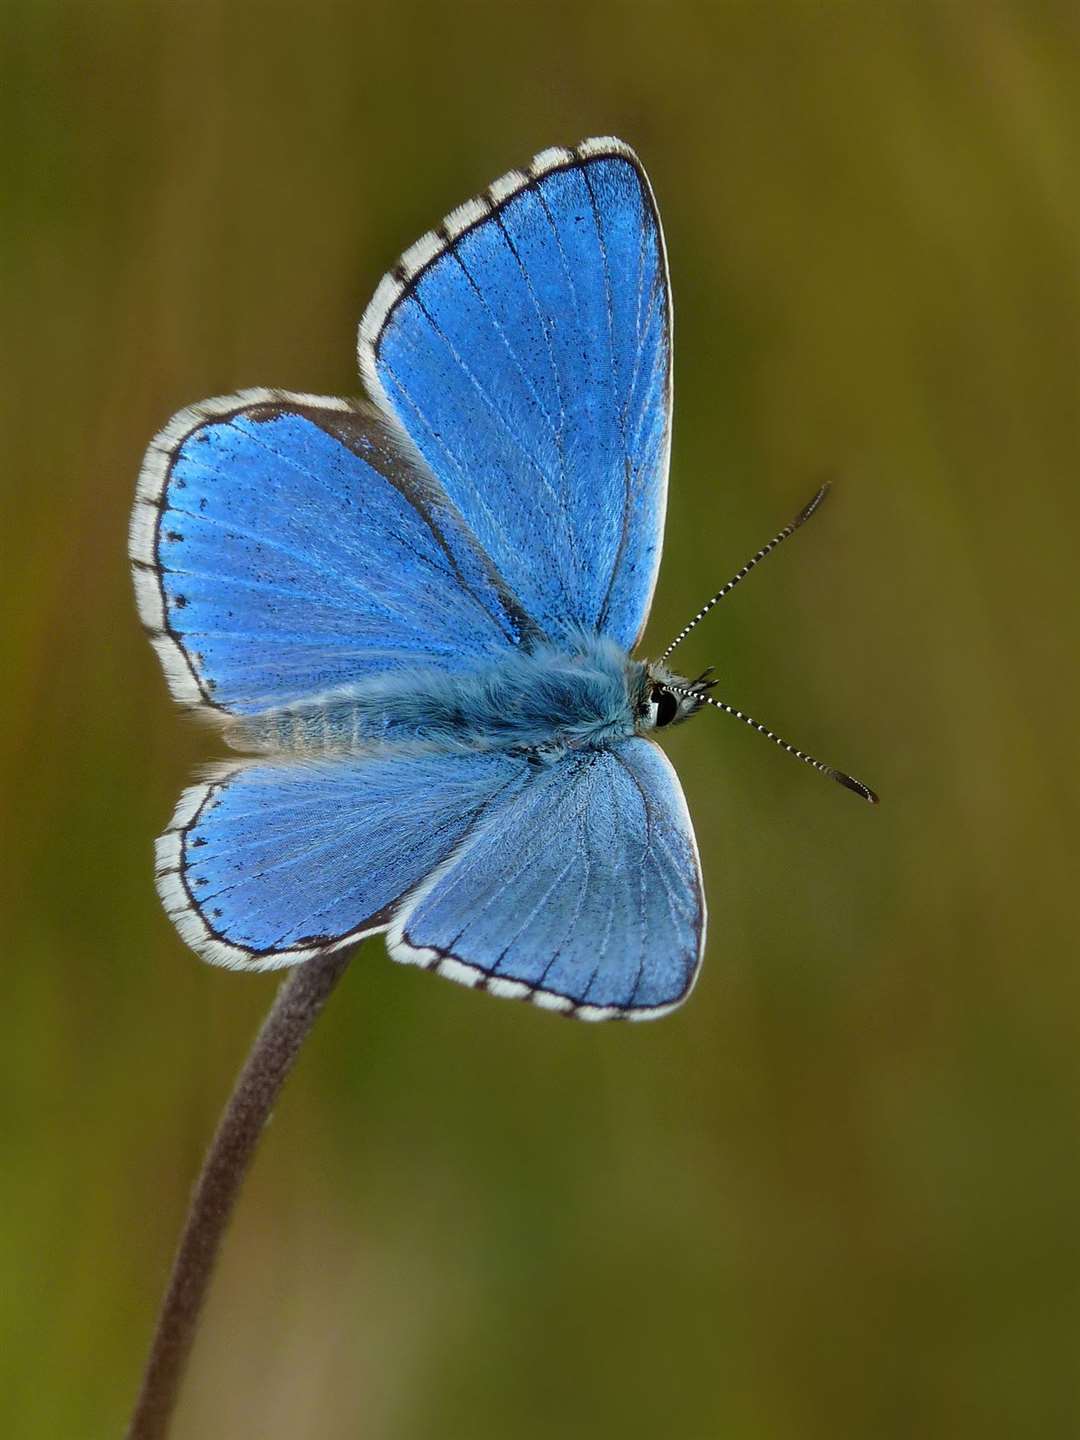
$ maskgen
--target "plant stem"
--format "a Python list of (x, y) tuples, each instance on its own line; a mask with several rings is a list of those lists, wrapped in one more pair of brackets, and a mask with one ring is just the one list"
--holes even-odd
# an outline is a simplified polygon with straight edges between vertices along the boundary
[(127, 1440), (161, 1440), (166, 1435), (212, 1273), (223, 1236), (262, 1131), (298, 1051), (351, 958), (349, 953), (337, 952), (301, 963), (281, 985), (237, 1080), (208, 1151), (194, 1191), (156, 1327), (137, 1403), (127, 1433)]

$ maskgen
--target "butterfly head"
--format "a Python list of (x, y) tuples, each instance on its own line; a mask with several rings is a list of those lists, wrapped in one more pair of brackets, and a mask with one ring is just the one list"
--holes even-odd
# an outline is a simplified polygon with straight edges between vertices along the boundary
[(708, 678), (712, 666), (692, 681), (675, 674), (660, 662), (646, 662), (643, 668), (635, 710), (636, 727), (639, 733), (667, 727), (687, 720), (699, 710), (705, 702), (705, 697), (716, 682)]

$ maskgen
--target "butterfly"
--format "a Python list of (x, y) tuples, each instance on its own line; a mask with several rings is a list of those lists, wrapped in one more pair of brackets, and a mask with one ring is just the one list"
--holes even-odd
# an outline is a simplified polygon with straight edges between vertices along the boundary
[(659, 1017), (684, 1000), (695, 982), (705, 946), (706, 908), (697, 845), (679, 780), (653, 735), (714, 704), (870, 799), (867, 787), (805, 755), (712, 695), (708, 672), (691, 681), (668, 669), (667, 656), (704, 614), (816, 507), (816, 499), (698, 613), (657, 662), (633, 658), (649, 612), (661, 555), (671, 434), (672, 312), (663, 234), (649, 179), (632, 149), (604, 137), (545, 151), (460, 207), (410, 248), (379, 285), (359, 327), (359, 365), (369, 398), (360, 402), (254, 388), (183, 409), (149, 446), (138, 484), (129, 543), (139, 610), (176, 700), (218, 721), (237, 757), (185, 791), (156, 849), (156, 886), (182, 938), (209, 962), (252, 971), (293, 965), (384, 931), (391, 956), (476, 988), (589, 1020)]

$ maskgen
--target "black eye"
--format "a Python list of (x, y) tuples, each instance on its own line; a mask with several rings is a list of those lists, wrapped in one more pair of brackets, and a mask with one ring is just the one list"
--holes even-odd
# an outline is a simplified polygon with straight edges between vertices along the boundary
[(654, 693), (654, 701), (657, 707), (655, 724), (657, 728), (670, 724), (675, 719), (680, 705), (678, 699), (670, 690), (660, 689)]

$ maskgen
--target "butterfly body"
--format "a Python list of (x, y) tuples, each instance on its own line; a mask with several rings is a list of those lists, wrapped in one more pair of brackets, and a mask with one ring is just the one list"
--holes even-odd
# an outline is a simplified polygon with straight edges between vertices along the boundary
[(184, 792), (156, 851), (157, 888), (182, 937), (210, 962), (244, 970), (292, 965), (383, 931), (392, 957), (475, 987), (588, 1019), (657, 1017), (683, 1001), (694, 982), (705, 943), (705, 904), (694, 834), (675, 773), (651, 734), (700, 709), (701, 692), (635, 656), (656, 584), (664, 522), (671, 421), (671, 304), (660, 221), (645, 172), (629, 147), (609, 137), (542, 153), (454, 212), (406, 252), (380, 285), (360, 325), (359, 358), (369, 403), (264, 389), (241, 392), (182, 410), (149, 447), (138, 488), (129, 541), (138, 606), (176, 700), (216, 719), (239, 756)]
[(448, 752), (457, 750), (530, 749), (555, 743), (570, 746), (609, 743), (633, 735), (635, 724), (630, 692), (640, 689), (643, 667), (602, 636), (582, 636), (577, 646), (564, 650), (548, 645), (515, 651), (503, 658), (451, 676), (434, 668), (399, 671), (343, 688), (315, 700), (246, 718), (228, 728), (225, 738), (237, 749), (303, 753)]
[(649, 699), (669, 681), (686, 686), (685, 678), (665, 674), (662, 682), (655, 668), (630, 657), (606, 637), (582, 634), (575, 645), (564, 649), (544, 644), (452, 676), (433, 668), (398, 671), (229, 723), (224, 738), (234, 748), (243, 752), (302, 756), (449, 753), (473, 750), (523, 751), (606, 746), (657, 728), (657, 710)]

